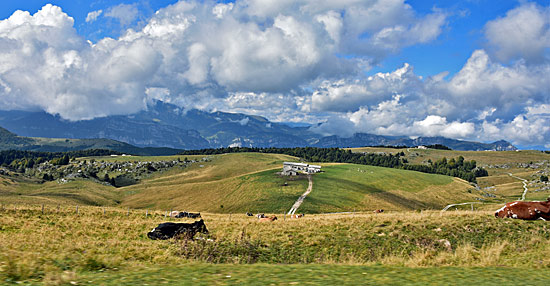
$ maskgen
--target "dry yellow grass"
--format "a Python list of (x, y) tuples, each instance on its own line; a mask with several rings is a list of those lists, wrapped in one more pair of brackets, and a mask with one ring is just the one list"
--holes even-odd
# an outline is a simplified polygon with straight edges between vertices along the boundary
[(115, 188), (91, 181), (79, 179), (65, 183), (58, 183), (57, 181), (47, 182), (42, 184), (12, 181), (12, 185), (7, 188), (0, 187), (0, 203), (37, 204), (59, 204), (100, 205), (111, 206), (115, 205), (120, 201), (121, 195)]
[(541, 221), (523, 221), (495, 219), (490, 211), (462, 211), (442, 212), (438, 211), (340, 214), (322, 215), (308, 215), (301, 219), (289, 219), (278, 213), (279, 220), (266, 224), (258, 223), (257, 219), (242, 215), (202, 214), (214, 241), (154, 241), (147, 239), (146, 233), (159, 223), (167, 220), (160, 211), (146, 217), (144, 210), (132, 210), (128, 216), (126, 209), (106, 208), (106, 216), (100, 207), (81, 207), (77, 216), (75, 208), (64, 207), (59, 211), (49, 206), (42, 215), (40, 206), (21, 206), (14, 212), (10, 206), (0, 212), (0, 278), (18, 280), (35, 279), (50, 283), (74, 279), (82, 273), (116, 269), (127, 271), (153, 266), (158, 267), (198, 262), (253, 263), (305, 263), (401, 266), (412, 267), (441, 266), (474, 267), (550, 267), (550, 247), (546, 242), (550, 237), (546, 223)]
[(352, 152), (381, 152), (394, 154), (399, 152), (403, 152), (410, 163), (416, 164), (420, 164), (428, 160), (436, 161), (444, 157), (448, 159), (463, 156), (468, 161), (475, 160), (478, 166), (489, 165), (501, 165), (508, 164), (511, 169), (488, 169), (490, 174), (505, 174), (509, 172), (515, 173), (525, 171), (525, 169), (518, 169), (516, 165), (518, 163), (540, 162), (545, 160), (550, 161), (550, 155), (537, 150), (505, 151), (466, 151), (423, 149), (409, 148), (405, 149), (379, 148), (365, 147), (363, 148), (351, 148)]
[[(123, 205), (135, 208), (144, 208), (151, 207), (167, 209), (176, 209), (195, 210), (215, 212), (229, 212), (237, 210), (262, 211), (262, 204), (254, 207), (254, 203), (275, 192), (282, 197), (289, 196), (292, 200), (298, 197), (304, 189), (303, 183), (297, 182), (283, 188), (282, 185), (285, 180), (276, 178), (276, 172), (280, 170), (283, 161), (292, 161), (297, 159), (291, 156), (275, 154), (240, 153), (212, 156), (209, 162), (196, 163), (182, 172), (169, 172), (151, 179), (145, 180), (140, 184), (126, 187), (120, 190), (128, 195), (124, 200)], [(283, 211), (293, 203), (288, 203), (275, 208)]]

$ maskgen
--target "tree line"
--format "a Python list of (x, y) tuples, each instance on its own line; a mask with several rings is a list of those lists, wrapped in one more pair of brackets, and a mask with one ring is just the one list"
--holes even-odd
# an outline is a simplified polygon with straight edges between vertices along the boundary
[(435, 162), (429, 161), (426, 165), (409, 164), (405, 158), (400, 158), (405, 155), (403, 151), (395, 154), (365, 153), (354, 153), (350, 150), (346, 150), (338, 148), (325, 148), (307, 147), (285, 148), (278, 148), (272, 147), (268, 148), (248, 147), (224, 147), (226, 148), (193, 150), (184, 151), (179, 155), (210, 155), (230, 153), (237, 153), (248, 152), (284, 154), (300, 158), (305, 161), (312, 162), (326, 162), (349, 163), (375, 166), (393, 168), (417, 171), (427, 173), (439, 174), (462, 178), (470, 182), (476, 182), (477, 177), (489, 176), (485, 169), (477, 167), (476, 161), (465, 161), (462, 156), (448, 160), (443, 158)]
[(435, 162), (428, 160), (428, 165), (404, 165), (402, 169), (417, 171), (421, 172), (428, 173), (440, 174), (460, 178), (470, 182), (476, 182), (476, 177), (483, 177), (488, 176), (488, 172), (485, 169), (477, 167), (476, 160), (466, 161), (465, 162), (464, 157), (460, 156), (449, 160), (445, 157), (440, 159)]

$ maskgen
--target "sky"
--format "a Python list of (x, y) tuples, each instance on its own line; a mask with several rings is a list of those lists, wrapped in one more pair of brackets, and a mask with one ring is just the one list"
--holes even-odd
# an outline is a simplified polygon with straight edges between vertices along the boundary
[(312, 131), (325, 135), (351, 136), (356, 131), (383, 135), (426, 136), (443, 136), (456, 139), (489, 142), (504, 139), (522, 148), (550, 149), (550, 0), (530, 1), (501, 1), (479, 0), (457, 1), (347, 0), (283, 0), (187, 1), (166, 0), (84, 1), (1, 0), (0, 5), (0, 110), (42, 110), (72, 121), (113, 115), (130, 114), (145, 109), (154, 99), (172, 103), (186, 110), (195, 108), (208, 111), (238, 112), (263, 116), (274, 122), (305, 122), (313, 124)]

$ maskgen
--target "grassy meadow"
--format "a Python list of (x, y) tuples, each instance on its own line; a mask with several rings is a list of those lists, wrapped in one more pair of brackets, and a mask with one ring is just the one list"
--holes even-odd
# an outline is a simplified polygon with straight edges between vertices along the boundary
[(27, 204), (70, 205), (114, 206), (121, 202), (121, 194), (113, 187), (87, 180), (79, 179), (61, 184), (56, 181), (47, 182), (40, 184), (36, 182), (23, 179), (0, 177), (0, 203), (5, 204)]
[(474, 160), (480, 164), (504, 164), (534, 162), (544, 160), (550, 160), (550, 154), (534, 150), (504, 151), (466, 151), (446, 150), (428, 149), (406, 148), (401, 149), (374, 147), (363, 147), (361, 148), (348, 148), (354, 152), (379, 152), (396, 154), (394, 153), (404, 152), (408, 159), (411, 158), (417, 158), (409, 162), (416, 164), (428, 159), (435, 161), (445, 157), (448, 159), (463, 156), (467, 160)]
[[(495, 207), (494, 203), (500, 203), (518, 200), (523, 192), (523, 185), (521, 180), (515, 177), (528, 180), (535, 180), (540, 176), (539, 172), (545, 169), (545, 167), (536, 168), (521, 166), (527, 164), (545, 162), (547, 169), (550, 161), (550, 154), (534, 150), (506, 151), (462, 151), (408, 148), (404, 149), (380, 148), (367, 147), (363, 148), (351, 148), (352, 152), (374, 152), (393, 153), (404, 152), (406, 159), (413, 164), (422, 164), (430, 160), (434, 162), (444, 157), (448, 159), (462, 156), (467, 160), (475, 160), (478, 166), (485, 168), (488, 172), (490, 176), (477, 178), (479, 187), (484, 188), (493, 187), (486, 192), (495, 196), (481, 197), (483, 202), (489, 203), (489, 207)], [(526, 201), (535, 200), (546, 200), (550, 195), (550, 191), (537, 191), (536, 187), (532, 185), (528, 185), (528, 191), (526, 197)], [(477, 191), (477, 195), (482, 194)]]
[[(40, 207), (18, 206), (16, 210), (7, 205), (0, 213), (0, 282), (21, 281), (51, 284), (75, 283), (93, 285), (100, 282), (114, 285), (122, 282), (127, 276), (134, 279), (170, 278), (161, 273), (191, 273), (191, 269), (205, 269), (205, 273), (194, 273), (196, 279), (215, 279), (229, 283), (234, 280), (215, 275), (208, 275), (209, 271), (225, 273), (239, 273), (243, 280), (248, 274), (262, 272), (262, 265), (279, 273), (273, 282), (291, 281), (284, 273), (297, 266), (307, 270), (309, 266), (318, 273), (323, 272), (327, 281), (336, 281), (343, 273), (339, 271), (328, 271), (334, 266), (351, 275), (349, 283), (362, 281), (364, 272), (371, 276), (383, 269), (394, 269), (410, 275), (422, 275), (414, 270), (419, 268), (427, 275), (441, 269), (449, 273), (476, 272), (478, 267), (489, 267), (506, 277), (513, 272), (501, 271), (503, 267), (548, 271), (550, 267), (550, 247), (547, 242), (550, 237), (550, 230), (545, 221), (496, 220), (490, 212), (440, 211), (309, 215), (299, 220), (286, 218), (279, 214), (280, 219), (270, 224), (257, 223), (257, 219), (243, 215), (203, 214), (212, 241), (202, 240), (187, 241), (183, 240), (154, 241), (147, 238), (146, 233), (158, 224), (167, 220), (161, 212), (148, 212), (147, 218), (144, 211), (109, 208), (93, 207), (81, 207), (77, 215), (75, 208), (46, 207), (43, 214)], [(306, 282), (310, 275), (292, 277), (299, 282)], [(395, 277), (385, 275), (377, 278), (390, 283)], [(398, 279), (407, 278), (404, 274)]]
[(134, 208), (181, 209), (196, 211), (216, 212), (229, 213), (234, 212), (243, 213), (248, 211), (255, 212), (283, 212), (288, 209), (307, 187), (307, 180), (300, 179), (294, 180), (289, 180), (278, 175), (283, 162), (297, 159), (289, 156), (274, 154), (240, 153), (211, 156), (209, 161), (197, 163), (182, 171), (168, 172), (136, 185), (120, 188), (125, 195), (122, 206)]
[[(166, 173), (136, 185), (120, 188), (125, 195), (121, 206), (136, 208), (179, 209), (224, 213), (263, 212), (282, 213), (288, 210), (294, 202), (307, 188), (308, 182), (306, 176), (292, 177), (278, 176), (283, 161), (295, 161), (296, 158), (284, 155), (249, 153), (237, 153), (213, 156), (211, 160), (174, 173)], [(312, 213), (374, 210), (381, 208), (395, 210), (406, 210), (426, 208), (439, 209), (452, 202), (474, 196), (465, 190), (472, 187), (463, 181), (449, 177), (402, 170), (351, 164), (322, 164), (324, 172), (313, 176), (314, 190), (300, 208), (300, 212)]]
[[(55, 181), (42, 183), (20, 177), (0, 177), (0, 284), (16, 283), (58, 285), (102, 285), (171, 284), (196, 285), (319, 284), (340, 283), (345, 285), (370, 284), (423, 285), (469, 283), (474, 276), (480, 285), (504, 284), (514, 281), (525, 284), (543, 284), (550, 271), (550, 227), (543, 221), (502, 220), (494, 218), (493, 211), (504, 202), (517, 199), (523, 193), (523, 182), (517, 178), (532, 179), (537, 170), (523, 168), (502, 170), (478, 180), (481, 191), (464, 181), (451, 177), (401, 170), (351, 164), (322, 164), (324, 172), (313, 176), (313, 190), (297, 212), (307, 214), (303, 219), (290, 219), (283, 214), (306, 189), (309, 182), (305, 176), (289, 178), (278, 175), (283, 161), (297, 161), (294, 157), (274, 154), (241, 153), (211, 156), (187, 156), (189, 160), (207, 159), (184, 168), (176, 168), (144, 178), (139, 184), (120, 188), (82, 179), (61, 183)], [(210, 236), (192, 241), (174, 239), (166, 241), (150, 241), (145, 234), (161, 222), (177, 220), (164, 215), (168, 209), (200, 211), (210, 232)], [(157, 157), (114, 157), (78, 159), (143, 161), (181, 159), (186, 156)], [(277, 214), (278, 221), (265, 224), (243, 214), (247, 211)], [(446, 204), (475, 201), (475, 211), (469, 211), (470, 205), (452, 207), (453, 211), (439, 212)], [(526, 199), (544, 199), (548, 191), (534, 192), (531, 186)], [(484, 152), (471, 158), (482, 164), (496, 164), (481, 158), (494, 152)], [(528, 152), (523, 159), (538, 162), (546, 158), (533, 159)], [(373, 209), (384, 209), (385, 213), (373, 214)], [(495, 197), (484, 197), (482, 192), (491, 193)], [(513, 161), (524, 162), (513, 156), (507, 164)]]
[[(21, 177), (17, 178), (0, 177), (0, 203), (117, 206), (134, 209), (183, 210), (198, 212), (225, 213), (263, 212), (282, 213), (288, 211), (296, 199), (306, 190), (308, 184), (306, 176), (288, 177), (278, 175), (283, 161), (297, 161), (294, 157), (277, 154), (247, 153), (235, 153), (222, 155), (202, 156), (173, 156), (151, 157), (128, 156), (80, 158), (76, 161), (91, 160), (113, 162), (128, 161), (193, 160), (197, 161), (184, 168), (175, 168), (155, 173), (142, 179), (138, 184), (116, 188), (98, 181), (79, 179), (63, 182), (54, 181), (41, 184)], [(446, 176), (363, 165), (327, 163), (322, 165), (324, 172), (313, 176), (314, 189), (297, 212), (314, 213), (384, 210), (399, 211), (429, 209), (442, 209), (449, 204), (468, 202), (476, 202), (476, 208), (493, 209), (504, 202), (519, 199), (523, 191), (523, 183), (519, 178), (531, 180), (537, 170), (526, 168), (515, 169), (511, 168), (492, 173), (489, 177), (478, 178), (479, 190), (463, 180)], [(497, 162), (504, 164), (539, 162), (547, 157), (535, 158), (535, 151), (505, 152), (468, 152), (410, 149), (410, 152), (426, 152), (423, 160), (464, 155), (467, 160), (473, 159), (482, 164), (493, 164)], [(534, 192), (536, 186), (528, 185), (527, 200), (543, 200), (550, 195), (550, 191)], [(508, 161), (503, 161), (505, 156), (511, 156)], [(465, 209), (472, 206), (466, 205), (458, 208)]]
[(473, 199), (474, 195), (466, 191), (472, 188), (469, 184), (461, 180), (446, 176), (386, 168), (351, 164), (329, 164), (323, 166), (324, 172), (313, 176), (314, 186), (314, 191), (309, 195), (300, 208), (300, 212), (312, 213), (348, 211), (371, 211), (376, 209), (393, 210), (440, 209), (449, 203), (463, 200), (467, 198)]

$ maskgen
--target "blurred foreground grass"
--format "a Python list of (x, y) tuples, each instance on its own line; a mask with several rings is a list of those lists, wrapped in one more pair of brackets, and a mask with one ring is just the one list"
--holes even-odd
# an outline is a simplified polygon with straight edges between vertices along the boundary
[(0, 282), (42, 283), (55, 285), (73, 282), (95, 285), (157, 285), (168, 279), (178, 285), (192, 284), (194, 277), (206, 284), (245, 284), (254, 285), (282, 284), (294, 282), (319, 284), (336, 283), (352, 285), (356, 283), (363, 284), (371, 280), (376, 284), (413, 284), (422, 285), (446, 281), (438, 284), (461, 284), (452, 281), (467, 281), (490, 284), (496, 281), (512, 281), (521, 275), (520, 282), (532, 285), (550, 274), (550, 227), (546, 221), (497, 220), (489, 211), (455, 211), (442, 213), (438, 211), (307, 215), (303, 218), (291, 220), (278, 214), (279, 219), (273, 223), (258, 223), (257, 219), (240, 214), (202, 214), (213, 241), (201, 240), (188, 241), (184, 240), (152, 241), (147, 238), (146, 233), (161, 222), (174, 219), (167, 218), (160, 212), (131, 211), (115, 208), (94, 207), (80, 207), (77, 215), (75, 208), (46, 208), (43, 214), (40, 206), (18, 206), (0, 209)]

